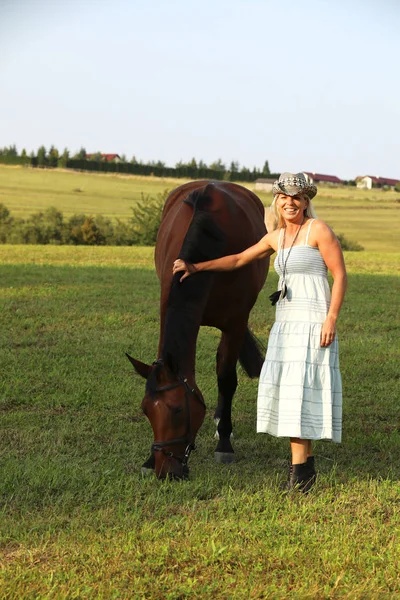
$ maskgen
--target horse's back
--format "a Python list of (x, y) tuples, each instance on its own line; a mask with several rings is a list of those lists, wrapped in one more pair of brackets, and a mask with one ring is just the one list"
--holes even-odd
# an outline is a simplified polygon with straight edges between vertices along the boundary
[(190, 199), (193, 192), (201, 193), (207, 190), (210, 201), (208, 208), (210, 212), (214, 212), (214, 217), (224, 232), (226, 248), (225, 254), (237, 253), (254, 244), (266, 233), (264, 222), (264, 208), (259, 198), (248, 189), (233, 183), (227, 182), (194, 181), (185, 184), (172, 191), (166, 201), (158, 234), (155, 255), (155, 259), (157, 272), (160, 278), (166, 265), (171, 263), (178, 255), (193, 218), (195, 206)]
[[(162, 304), (166, 300), (172, 280), (172, 266), (175, 259), (179, 256), (191, 262), (198, 262), (226, 255), (239, 253), (258, 242), (266, 233), (264, 221), (264, 208), (259, 198), (248, 189), (229, 182), (219, 182), (199, 181), (185, 184), (172, 192), (167, 198), (157, 239), (155, 258), (157, 273), (161, 281), (162, 293)], [(233, 272), (221, 272), (215, 275), (209, 298), (208, 306), (204, 313), (203, 323), (223, 328), (239, 309), (247, 313), (254, 304), (267, 276), (269, 259), (261, 259)], [(204, 222), (207, 229), (207, 222), (213, 226), (213, 231), (204, 231)], [(220, 243), (213, 243), (213, 238), (218, 237), (220, 233)], [(189, 254), (185, 255), (188, 246), (192, 246)], [(232, 309), (227, 309), (227, 298)], [(204, 253), (208, 244), (209, 255)]]

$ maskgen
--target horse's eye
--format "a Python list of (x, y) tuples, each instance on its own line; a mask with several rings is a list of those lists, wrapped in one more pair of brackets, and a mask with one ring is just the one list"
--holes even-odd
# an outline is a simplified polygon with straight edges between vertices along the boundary
[(183, 411), (183, 407), (179, 406), (174, 406), (170, 408), (172, 409), (171, 410), (173, 415), (176, 415)]

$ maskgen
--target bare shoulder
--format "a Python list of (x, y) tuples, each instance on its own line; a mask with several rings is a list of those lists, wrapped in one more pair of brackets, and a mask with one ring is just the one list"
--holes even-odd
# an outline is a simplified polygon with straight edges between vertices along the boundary
[(332, 232), (332, 229), (328, 226), (329, 225), (320, 219), (314, 219), (313, 223), (312, 228), (315, 231), (322, 232)]
[(319, 219), (315, 219), (312, 225), (310, 236), (310, 242), (313, 241), (317, 243), (322, 240), (336, 239), (336, 237), (332, 229), (323, 221)]

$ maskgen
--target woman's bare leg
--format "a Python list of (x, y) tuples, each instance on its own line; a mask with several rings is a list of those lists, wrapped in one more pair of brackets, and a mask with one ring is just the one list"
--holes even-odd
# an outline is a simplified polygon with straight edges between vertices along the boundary
[(310, 440), (308, 440), (297, 438), (290, 438), (291, 451), (292, 455), (292, 465), (306, 463), (308, 457), (311, 444)]

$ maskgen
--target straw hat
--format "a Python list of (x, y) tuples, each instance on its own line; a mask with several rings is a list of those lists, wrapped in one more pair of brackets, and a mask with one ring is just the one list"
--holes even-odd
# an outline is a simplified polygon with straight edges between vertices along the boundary
[(304, 194), (311, 200), (317, 193), (317, 188), (306, 173), (300, 173), (294, 174), (286, 172), (280, 175), (279, 179), (274, 182), (272, 190), (273, 194), (283, 194), (291, 196), (294, 196), (298, 194)]

